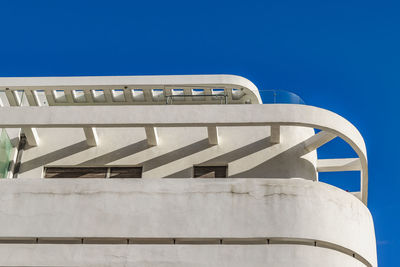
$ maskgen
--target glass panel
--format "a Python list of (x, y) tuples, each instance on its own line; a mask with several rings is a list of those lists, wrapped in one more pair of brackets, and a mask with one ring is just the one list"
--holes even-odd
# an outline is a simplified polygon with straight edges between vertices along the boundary
[(303, 100), (297, 95), (291, 92), (286, 91), (282, 90), (259, 90), (260, 95), (264, 104), (272, 104), (276, 103), (285, 104), (305, 104)]
[(10, 159), (12, 147), (10, 140), (5, 130), (6, 129), (2, 129), (0, 137), (0, 178), (6, 178), (8, 172), (8, 168), (10, 163)]

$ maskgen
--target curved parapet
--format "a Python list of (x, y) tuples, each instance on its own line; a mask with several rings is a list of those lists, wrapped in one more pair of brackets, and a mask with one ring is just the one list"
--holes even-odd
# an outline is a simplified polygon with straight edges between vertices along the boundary
[[(130, 258), (140, 244), (157, 247), (163, 253), (172, 253), (169, 261), (184, 264), (188, 259), (174, 254), (182, 248), (195, 254), (202, 249), (195, 245), (208, 246), (210, 253), (215, 253), (220, 266), (244, 266), (237, 263), (228, 264), (233, 253), (239, 253), (243, 261), (248, 261), (248, 266), (263, 266), (257, 258), (248, 257), (251, 249), (262, 253), (278, 253), (281, 257), (268, 259), (272, 266), (377, 266), (374, 229), (371, 215), (366, 206), (345, 191), (323, 183), (300, 179), (238, 179), (144, 179), (80, 180), (73, 179), (5, 180), (1, 181), (0, 198), (2, 205), (0, 238), (0, 265), (16, 265), (21, 257), (9, 257), (10, 253), (1, 243), (22, 243), (30, 251), (40, 251), (42, 244), (67, 244), (76, 243), (108, 245), (109, 249), (115, 250), (115, 244), (126, 244), (126, 249), (114, 252)], [(59, 258), (68, 257), (69, 250), (60, 248), (53, 251)], [(335, 265), (325, 265), (326, 260), (338, 263)], [(154, 258), (143, 256), (143, 260), (151, 262)], [(217, 266), (212, 263), (203, 262), (202, 266)], [(98, 254), (105, 254), (98, 245)], [(78, 251), (89, 249), (79, 246)]]

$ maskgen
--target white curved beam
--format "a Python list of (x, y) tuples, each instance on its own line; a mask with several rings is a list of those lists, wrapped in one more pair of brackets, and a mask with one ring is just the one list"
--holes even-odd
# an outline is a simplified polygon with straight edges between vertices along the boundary
[(172, 106), (107, 106), (55, 107), (36, 107), (2, 108), (2, 115), (0, 119), (0, 128), (43, 127), (51, 128), (57, 127), (179, 127), (238, 126), (263, 126), (280, 125), (313, 127), (340, 137), (354, 149), (360, 159), (361, 167), (361, 184), (362, 200), (366, 205), (368, 194), (368, 176), (367, 155), (364, 141), (358, 130), (347, 120), (331, 111), (311, 106), (291, 104), (268, 104), (266, 105), (198, 105), (195, 109), (191, 106), (180, 105)]

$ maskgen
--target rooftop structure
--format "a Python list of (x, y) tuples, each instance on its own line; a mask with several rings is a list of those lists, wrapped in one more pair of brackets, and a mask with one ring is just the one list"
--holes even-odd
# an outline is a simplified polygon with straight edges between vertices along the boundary
[[(41, 266), (89, 265), (188, 266), (377, 266), (373, 221), (367, 207), (368, 189), (368, 168), (365, 144), (361, 135), (351, 123), (333, 112), (307, 105), (295, 94), (281, 91), (260, 91), (250, 80), (232, 75), (184, 75), (178, 76), (60, 77), (26, 78), (0, 78), (0, 126), (3, 130), (0, 141), (0, 175), (7, 179), (1, 179), (0, 248), (0, 265)], [(360, 171), (360, 192), (348, 192), (318, 181), (318, 172)], [(358, 158), (318, 159), (317, 149), (335, 138), (341, 138), (357, 152)]]

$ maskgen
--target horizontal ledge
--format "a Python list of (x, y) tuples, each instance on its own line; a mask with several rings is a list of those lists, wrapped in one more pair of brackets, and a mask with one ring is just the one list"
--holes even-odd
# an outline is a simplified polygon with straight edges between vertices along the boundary
[(340, 158), (338, 159), (319, 159), (317, 162), (317, 171), (320, 172), (332, 172), (351, 171), (360, 171), (362, 167), (361, 163), (359, 158)]
[(366, 259), (352, 250), (343, 247), (333, 243), (317, 240), (301, 238), (272, 237), (224, 238), (219, 237), (211, 238), (150, 238), (116, 237), (0, 237), (0, 244), (81, 244), (126, 245), (208, 245), (277, 245), (304, 245), (327, 248), (328, 249), (334, 250), (355, 258), (367, 266), (372, 266)]

